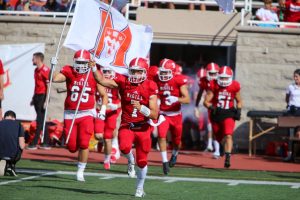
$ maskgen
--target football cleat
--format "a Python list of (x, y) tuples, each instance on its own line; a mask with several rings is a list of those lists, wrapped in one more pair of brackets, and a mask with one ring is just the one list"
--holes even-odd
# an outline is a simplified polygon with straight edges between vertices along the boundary
[(116, 156), (112, 155), (111, 154), (110, 163), (114, 164), (118, 161), (117, 160)]
[(231, 158), (230, 154), (226, 154), (225, 157), (224, 167), (227, 168), (229, 168), (231, 166), (230, 161), (230, 156)]
[(208, 145), (206, 149), (206, 151), (211, 152), (213, 151), (213, 149), (212, 145)]
[(110, 161), (104, 161), (103, 166), (105, 170), (110, 170)]
[(177, 160), (177, 156), (173, 155), (172, 155), (170, 160), (169, 163), (169, 167), (171, 167), (171, 168), (175, 166)]
[(215, 159), (219, 159), (220, 157), (220, 153), (218, 152), (214, 152), (213, 155), (214, 160)]
[(77, 177), (77, 181), (84, 182), (85, 180), (83, 174), (83, 172), (77, 172), (76, 179)]
[(139, 188), (136, 190), (135, 197), (141, 198), (145, 196), (146, 194), (143, 189), (139, 189)]
[(135, 178), (136, 174), (135, 169), (135, 165), (130, 163), (128, 163), (128, 168), (127, 172), (129, 177), (131, 178)]
[(169, 171), (170, 171), (169, 168), (169, 163), (167, 162), (163, 162), (163, 171), (164, 175), (168, 175)]

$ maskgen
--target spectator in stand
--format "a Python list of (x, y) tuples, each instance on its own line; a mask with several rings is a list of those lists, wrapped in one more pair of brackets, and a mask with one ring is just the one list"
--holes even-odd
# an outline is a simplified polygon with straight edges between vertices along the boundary
[(46, 4), (47, 0), (29, 0), (30, 5), (30, 9), (33, 11), (43, 11), (43, 8)]
[[(37, 114), (36, 120), (37, 122), (37, 127), (35, 137), (33, 143), (30, 144), (27, 148), (27, 149), (31, 150), (35, 150), (37, 149), (37, 145), (43, 128), (43, 123), (45, 115), (45, 110), (47, 95), (48, 84), (49, 82), (50, 69), (43, 63), (44, 59), (44, 54), (40, 52), (37, 52), (33, 54), (32, 62), (36, 67), (36, 68), (34, 72), (35, 86), (34, 94), (32, 98), (31, 105), (33, 105)], [(39, 147), (45, 149), (50, 149), (49, 145), (48, 144), (48, 132), (45, 128), (44, 143)]]
[[(206, 5), (204, 4), (202, 4), (198, 5), (200, 6), (200, 10), (203, 11), (207, 10), (206, 9)], [(190, 3), (189, 6), (189, 10), (194, 10), (195, 8), (195, 3)]]
[[(261, 21), (272, 22), (278, 22), (279, 20), (276, 12), (272, 6), (272, 0), (264, 0), (264, 7), (261, 8), (257, 10), (256, 14), (256, 18)], [(258, 24), (258, 26), (265, 27), (277, 27), (277, 26), (273, 24), (269, 24), (268, 23), (264, 24)]]
[(52, 12), (56, 12), (58, 9), (58, 4), (56, 0), (47, 0), (47, 1), (44, 7), (43, 8), (44, 11)]
[(0, 123), (0, 176), (2, 176), (6, 173), (7, 173), (12, 176), (17, 176), (15, 171), (15, 167), (16, 163), (20, 160), (22, 152), (25, 146), (24, 131), (22, 126), (20, 122), (16, 121), (16, 114), (12, 111), (7, 111), (4, 116), (4, 121), (3, 119)]
[(6, 0), (0, 0), (0, 10), (6, 10)]
[(300, 0), (286, 0), (288, 1), (283, 0), (279, 0), (279, 6), (285, 10), (284, 15), (284, 21), (287, 22), (300, 22)]
[(4, 72), (3, 65), (1, 59), (0, 60), (0, 121), (2, 118), (2, 101), (4, 98), (4, 79), (3, 75), (4, 77)]
[(60, 12), (68, 12), (70, 4), (69, 0), (56, 0), (57, 4), (57, 11)]
[(13, 10), (20, 11), (30, 11), (29, 4), (30, 6), (29, 0), (18, 0), (15, 6), (15, 9)]

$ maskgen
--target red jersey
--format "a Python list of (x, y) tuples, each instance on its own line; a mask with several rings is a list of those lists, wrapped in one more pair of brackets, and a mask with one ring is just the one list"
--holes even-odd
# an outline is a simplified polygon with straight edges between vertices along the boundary
[(0, 75), (3, 75), (4, 74), (4, 70), (3, 65), (1, 59), (0, 62)]
[(35, 88), (34, 93), (37, 94), (46, 94), (47, 92), (47, 83), (49, 82), (49, 78), (50, 70), (47, 66), (43, 65), (42, 67), (38, 68), (35, 69), (34, 74), (35, 84)]
[[(88, 73), (82, 74), (80, 74), (75, 71), (72, 66), (64, 66), (60, 71), (66, 78), (67, 96), (65, 100), (65, 110), (76, 110), (77, 105), (87, 74)], [(92, 73), (90, 73), (85, 89), (85, 91), (82, 96), (81, 102), (78, 110), (84, 110), (93, 109), (95, 106), (95, 95), (97, 88), (97, 84), (94, 78)]]
[(206, 91), (209, 89), (211, 84), (210, 85), (210, 81), (208, 81), (206, 77), (202, 77), (199, 81), (199, 83), (198, 84), (200, 89)]
[(226, 87), (222, 87), (217, 84), (217, 81), (212, 81), (211, 84), (210, 90), (213, 92), (214, 96), (212, 101), (213, 105), (214, 106), (219, 107), (225, 109), (229, 109), (234, 108), (234, 100), (236, 95), (240, 90), (240, 83), (234, 80), (230, 83), (232, 84)]
[[(109, 88), (105, 87), (105, 90), (107, 94), (108, 98), (108, 103), (117, 104), (119, 104), (121, 100), (120, 100), (119, 96), (119, 92), (118, 88)], [(96, 100), (98, 104), (102, 105), (102, 100), (98, 92), (96, 94)], [(110, 110), (106, 110), (106, 114), (107, 114), (112, 111)]]
[(148, 117), (146, 117), (142, 114), (136, 109), (133, 108), (132, 101), (139, 101), (141, 105), (143, 105), (149, 107), (149, 100), (152, 95), (157, 95), (158, 93), (157, 85), (153, 81), (149, 80), (145, 80), (145, 81), (139, 84), (133, 84), (129, 82), (127, 77), (119, 74), (115, 76), (115, 81), (118, 85), (119, 92), (121, 96), (121, 100), (122, 114), (121, 119), (122, 123), (129, 123), (146, 122), (148, 121)]
[(291, 1), (287, 1), (285, 4), (286, 8), (285, 13), (285, 20), (283, 21), (290, 22), (300, 22), (300, 3), (293, 2)]
[(160, 81), (157, 77), (156, 81), (159, 91), (159, 98), (161, 102), (160, 106), (160, 110), (163, 111), (169, 111), (173, 112), (180, 111), (181, 107), (181, 104), (178, 102), (174, 103), (170, 105), (169, 104), (166, 100), (167, 97), (170, 96), (180, 97), (181, 96), (180, 91), (180, 87), (186, 84), (187, 84), (188, 80), (186, 76), (180, 75), (175, 75), (173, 78), (168, 81)]

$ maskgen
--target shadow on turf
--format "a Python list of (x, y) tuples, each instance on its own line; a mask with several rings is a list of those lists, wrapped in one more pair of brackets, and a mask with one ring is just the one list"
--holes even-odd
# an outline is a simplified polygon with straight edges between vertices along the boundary
[(122, 195), (127, 196), (132, 196), (132, 194), (124, 193), (117, 192), (119, 193), (117, 193), (105, 191), (101, 191), (97, 190), (98, 191), (92, 190), (83, 189), (75, 188), (60, 187), (50, 186), (46, 185), (48, 186), (39, 185), (41, 186), (33, 186), (31, 187), (41, 188), (52, 189), (61, 190), (70, 191), (86, 194), (105, 194), (109, 195), (124, 196)]

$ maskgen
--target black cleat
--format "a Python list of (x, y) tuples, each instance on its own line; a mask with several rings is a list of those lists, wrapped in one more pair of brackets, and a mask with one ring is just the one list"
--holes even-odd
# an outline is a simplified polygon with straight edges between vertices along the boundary
[(172, 155), (170, 160), (169, 163), (169, 167), (171, 167), (171, 168), (175, 166), (177, 160), (177, 156), (173, 155)]
[(169, 171), (170, 171), (169, 168), (169, 163), (167, 162), (163, 162), (163, 171), (164, 175), (168, 175)]
[(220, 143), (220, 147), (219, 152), (220, 150), (220, 156), (223, 157), (225, 153), (223, 144)]
[(225, 168), (229, 168), (231, 166), (230, 161), (230, 157), (232, 156), (228, 153), (225, 153), (225, 159), (224, 166)]

